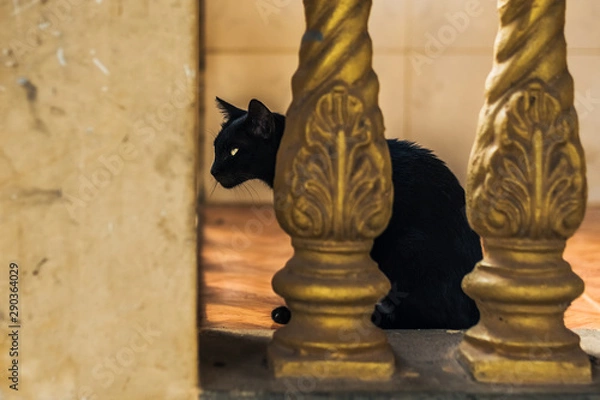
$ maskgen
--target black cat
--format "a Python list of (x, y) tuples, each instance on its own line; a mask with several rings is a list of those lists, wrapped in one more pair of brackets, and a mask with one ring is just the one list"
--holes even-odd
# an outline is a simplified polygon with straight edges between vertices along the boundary
[[(429, 151), (411, 142), (393, 139), (387, 141), (391, 157), (393, 172), (394, 196), (392, 217), (385, 231), (375, 241), (370, 255), (392, 284), (392, 290), (376, 306), (371, 320), (378, 326), (385, 329), (410, 329), (433, 328), (456, 329), (468, 328), (478, 321), (479, 313), (474, 302), (461, 290), (461, 280), (482, 257), (479, 237), (468, 225), (465, 213), (465, 194), (457, 179), (444, 163)], [(276, 155), (285, 128), (285, 116), (268, 111), (267, 107), (256, 99), (251, 100), (247, 112), (217, 98), (217, 103), (226, 118), (214, 143), (215, 159), (210, 172), (223, 187), (231, 188), (251, 179), (258, 179), (273, 187)], [(287, 323), (291, 316), (287, 307), (278, 307), (271, 313), (276, 323)]]

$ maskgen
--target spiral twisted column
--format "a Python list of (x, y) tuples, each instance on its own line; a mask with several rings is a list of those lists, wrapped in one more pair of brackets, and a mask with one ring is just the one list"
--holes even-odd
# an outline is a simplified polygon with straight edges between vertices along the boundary
[(389, 153), (384, 137), (383, 119), (377, 101), (379, 87), (377, 78), (372, 68), (372, 44), (366, 28), (372, 1), (358, 0), (304, 0), (307, 29), (302, 39), (299, 66), (292, 80), (293, 100), (287, 114), (286, 128), (277, 157), (274, 191), (276, 216), (281, 226), (291, 237), (295, 253), (283, 269), (276, 273), (272, 282), (275, 292), (283, 297), (293, 314), (289, 324), (276, 331), (268, 349), (269, 362), (276, 376), (316, 376), (320, 378), (351, 378), (365, 380), (389, 379), (394, 369), (394, 356), (384, 333), (370, 322), (375, 303), (389, 291), (390, 284), (369, 255), (374, 238), (384, 230), (391, 215), (393, 191)]
[(572, 235), (583, 219), (587, 195), (584, 154), (578, 135), (577, 115), (573, 106), (573, 80), (567, 68), (564, 32), (565, 0), (499, 0), (500, 27), (496, 42), (494, 67), (486, 83), (486, 103), (481, 111), (477, 136), (471, 155), (467, 187), (468, 218), (472, 226), (483, 238), (484, 258), (463, 281), (463, 289), (478, 305), (481, 315), (480, 323), (466, 332), (459, 349), (460, 357), (478, 381), (520, 383), (586, 383), (592, 378), (589, 359), (579, 346), (579, 337), (564, 326), (564, 312), (571, 302), (583, 292), (583, 282), (562, 257), (566, 239)]

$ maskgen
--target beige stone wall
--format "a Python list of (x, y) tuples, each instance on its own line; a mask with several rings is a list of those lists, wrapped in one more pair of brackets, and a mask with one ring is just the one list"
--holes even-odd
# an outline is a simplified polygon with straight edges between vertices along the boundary
[[(197, 161), (197, 1), (186, 0), (164, 2), (109, 0), (63, 0), (33, 1), (0, 1), (0, 371), (0, 399), (193, 399), (197, 391), (195, 211), (195, 173)], [(9, 265), (12, 261), (19, 265), (19, 392), (8, 389), (7, 370), (11, 364), (9, 331)]]
[[(386, 136), (413, 140), (433, 149), (452, 169), (464, 183), (468, 159), (476, 129), (478, 115), (483, 103), (483, 87), (492, 64), (492, 48), (498, 25), (495, 0), (374, 0), (370, 28), (374, 44), (374, 66), (381, 83), (380, 102), (386, 125)], [(294, 0), (207, 0), (207, 112), (206, 116), (207, 138), (205, 165), (212, 161), (212, 135), (219, 130), (220, 116), (213, 106), (215, 96), (220, 96), (244, 107), (253, 96), (261, 99), (274, 110), (285, 112), (291, 100), (290, 79), (296, 68), (298, 46), (304, 27), (302, 2)], [(575, 78), (577, 106), (580, 118), (581, 137), (586, 150), (591, 202), (600, 203), (600, 110), (600, 26), (596, 23), (600, 16), (600, 2), (596, 0), (568, 0), (567, 33), (570, 69)], [(207, 201), (215, 202), (258, 202), (271, 200), (270, 190), (259, 183), (250, 184), (250, 193), (242, 189), (233, 191), (217, 188)], [(205, 180), (210, 189), (215, 183), (206, 170)]]

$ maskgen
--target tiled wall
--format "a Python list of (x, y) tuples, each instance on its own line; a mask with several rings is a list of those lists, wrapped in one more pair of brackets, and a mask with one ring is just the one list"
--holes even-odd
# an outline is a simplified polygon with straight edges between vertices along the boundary
[[(386, 136), (414, 140), (434, 150), (464, 182), (471, 145), (474, 139), (479, 111), (483, 104), (484, 83), (492, 64), (492, 48), (498, 25), (495, 0), (374, 0), (369, 29), (374, 43), (374, 68), (381, 82), (380, 105), (385, 118)], [(212, 162), (212, 139), (219, 129), (220, 115), (213, 105), (215, 96), (219, 96), (244, 108), (252, 97), (258, 98), (274, 111), (285, 112), (291, 100), (290, 79), (297, 67), (299, 42), (305, 26), (301, 0), (206, 0), (207, 41), (206, 100), (206, 166)], [(600, 0), (568, 0), (566, 35), (569, 47), (569, 67), (575, 79), (577, 106), (580, 118), (580, 132), (587, 156), (590, 202), (600, 203), (600, 76), (600, 26), (596, 23), (600, 18)], [(248, 189), (228, 190), (218, 187), (210, 194), (216, 181), (206, 174), (207, 202), (255, 202), (270, 201), (272, 196), (269, 189), (260, 183), (248, 183)], [(431, 43), (445, 35), (439, 46)]]

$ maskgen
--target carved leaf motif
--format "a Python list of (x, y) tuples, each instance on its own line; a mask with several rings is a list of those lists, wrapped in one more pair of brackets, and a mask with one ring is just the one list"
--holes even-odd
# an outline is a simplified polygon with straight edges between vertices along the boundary
[(536, 239), (566, 238), (571, 235), (581, 222), (586, 190), (583, 155), (578, 146), (574, 110), (562, 112), (559, 100), (547, 91), (541, 82), (533, 81), (526, 89), (513, 93), (497, 114), (492, 127), (494, 140), (484, 151), (483, 164), (478, 166), (487, 172), (483, 181), (474, 185), (473, 196), (476, 209), (470, 215), (476, 228), (482, 233), (497, 237), (526, 237)]
[(334, 90), (324, 95), (318, 100), (314, 111), (307, 121), (303, 145), (293, 160), (287, 178), (291, 183), (291, 191), (279, 207), (287, 212), (286, 218), (298, 237), (346, 240), (362, 240), (374, 238), (384, 229), (391, 212), (391, 180), (381, 175), (385, 159), (372, 142), (373, 133), (371, 120), (364, 114), (364, 107), (359, 98), (352, 96), (344, 86), (336, 86)]

